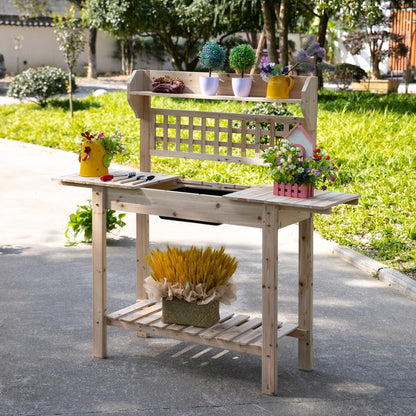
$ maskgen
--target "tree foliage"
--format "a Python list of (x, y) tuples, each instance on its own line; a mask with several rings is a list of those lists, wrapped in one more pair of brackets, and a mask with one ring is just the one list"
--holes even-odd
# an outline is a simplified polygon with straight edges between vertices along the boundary
[(63, 15), (58, 14), (53, 14), (54, 28), (54, 32), (57, 38), (59, 48), (64, 55), (69, 74), (69, 94), (71, 118), (73, 115), (72, 90), (72, 83), (71, 83), (73, 68), (79, 56), (84, 49), (85, 45), (85, 38), (83, 30), (84, 23), (83, 16), (81, 20), (75, 16), (75, 7), (72, 5), (69, 10)]
[(344, 41), (347, 48), (353, 55), (359, 54), (365, 47), (369, 47), (373, 78), (379, 79), (381, 74), (379, 65), (385, 58), (392, 55), (405, 56), (408, 50), (403, 43), (403, 36), (393, 33), (390, 29), (391, 17), (387, 16), (380, 12), (379, 14), (362, 16), (357, 20), (357, 30), (348, 33)]
[(176, 70), (194, 70), (198, 62), (198, 52), (201, 45), (207, 41), (220, 36), (224, 36), (241, 31), (249, 30), (260, 25), (259, 13), (249, 5), (238, 7), (242, 0), (237, 1), (226, 4), (213, 4), (204, 0), (149, 0), (145, 2), (138, 0), (87, 0), (85, 4), (86, 16), (89, 25), (109, 32), (112, 36), (121, 38), (134, 35), (150, 36), (161, 44), (172, 60), (172, 64)]

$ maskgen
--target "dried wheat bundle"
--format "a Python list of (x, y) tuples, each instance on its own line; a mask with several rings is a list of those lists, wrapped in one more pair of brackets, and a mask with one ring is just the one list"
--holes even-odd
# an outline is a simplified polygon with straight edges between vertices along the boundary
[(183, 249), (167, 246), (167, 251), (152, 250), (150, 255), (145, 257), (152, 270), (151, 277), (147, 278), (145, 286), (149, 296), (153, 298), (166, 297), (170, 298), (174, 297), (183, 298), (189, 301), (196, 301), (203, 303), (216, 299), (228, 304), (235, 300), (235, 286), (228, 282), (237, 268), (237, 260), (224, 252), (225, 248), (214, 249), (210, 246), (204, 249), (193, 246), (188, 249)]

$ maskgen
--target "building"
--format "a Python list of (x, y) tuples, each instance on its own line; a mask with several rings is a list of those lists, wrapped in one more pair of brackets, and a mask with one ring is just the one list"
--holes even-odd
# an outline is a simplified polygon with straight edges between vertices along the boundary
[[(17, 74), (30, 67), (51, 66), (67, 69), (64, 57), (58, 46), (52, 25), (52, 20), (50, 16), (44, 16), (34, 19), (23, 19), (19, 17), (19, 10), (14, 7), (11, 0), (0, 0), (0, 52), (4, 57), (4, 63), (8, 74)], [(120, 59), (114, 57), (118, 47), (116, 40), (99, 31), (96, 45), (97, 73), (119, 73), (121, 69)], [(86, 75), (88, 64), (87, 44), (85, 50), (81, 54), (73, 71), (80, 76)], [(71, 4), (68, 0), (49, 0), (48, 4), (51, 11), (60, 14), (64, 14), (66, 9), (68, 10)], [(140, 62), (135, 66), (144, 69), (151, 66), (154, 68), (165, 69), (165, 65), (158, 62), (148, 62), (139, 58)]]
[(390, 69), (395, 73), (403, 73), (407, 68), (408, 63), (410, 69), (415, 70), (416, 64), (416, 12), (415, 8), (405, 6), (398, 10), (395, 10), (391, 30), (394, 33), (404, 36), (404, 43), (408, 49), (408, 53), (406, 57), (398, 57), (390, 56), (389, 63)]

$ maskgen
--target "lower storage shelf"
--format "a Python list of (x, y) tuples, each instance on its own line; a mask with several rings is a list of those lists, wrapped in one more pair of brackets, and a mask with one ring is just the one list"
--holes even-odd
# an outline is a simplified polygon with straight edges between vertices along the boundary
[[(148, 300), (140, 300), (136, 303), (106, 316), (107, 325), (119, 327), (154, 335), (226, 349), (258, 355), (262, 355), (262, 323), (260, 318), (230, 313), (223, 313), (218, 323), (208, 328), (162, 323), (162, 303)], [(289, 323), (283, 324), (279, 322), (278, 333), (278, 338), (292, 334), (298, 329), (298, 325)]]

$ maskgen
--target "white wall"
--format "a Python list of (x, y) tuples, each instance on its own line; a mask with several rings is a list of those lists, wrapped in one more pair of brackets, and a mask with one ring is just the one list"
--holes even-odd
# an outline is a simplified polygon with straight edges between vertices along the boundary
[[(19, 73), (30, 67), (35, 67), (47, 65), (66, 69), (66, 65), (64, 57), (62, 53), (58, 48), (56, 37), (51, 27), (15, 26), (4, 25), (0, 27), (0, 52), (4, 55), (6, 68), (8, 73), (17, 73), (17, 66), (19, 66)], [(117, 46), (115, 41), (106, 37), (103, 33), (99, 33), (97, 39), (97, 67), (99, 72), (118, 72), (122, 69), (119, 60), (112, 58)], [(87, 44), (85, 49), (80, 56), (75, 68), (76, 73), (82, 74), (86, 72), (84, 67), (88, 65)], [(14, 40), (16, 36), (23, 37), (20, 50), (15, 49), (16, 44)]]
[[(340, 32), (340, 30), (337, 34), (337, 38), (341, 40), (335, 42), (336, 51), (335, 49), (334, 63), (348, 63), (360, 66), (364, 70), (369, 74), (371, 70), (371, 64), (370, 51), (368, 46), (358, 55), (352, 55), (348, 52), (343, 43), (342, 39), (346, 32)], [(380, 65), (380, 70), (382, 74), (387, 74), (389, 69), (388, 62), (388, 57)]]

